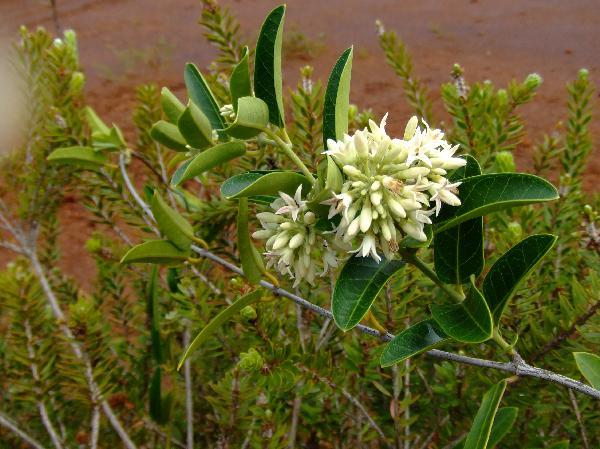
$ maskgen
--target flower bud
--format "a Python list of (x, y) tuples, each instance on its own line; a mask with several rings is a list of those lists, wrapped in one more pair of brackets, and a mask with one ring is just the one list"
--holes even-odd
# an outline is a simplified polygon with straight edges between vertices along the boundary
[(408, 122), (405, 129), (404, 136), (404, 140), (410, 140), (414, 136), (418, 123), (418, 119), (416, 116), (412, 116), (410, 120)]
[(245, 306), (240, 312), (241, 317), (246, 321), (250, 322), (256, 320), (257, 317), (257, 313), (253, 306)]
[(495, 164), (498, 172), (503, 173), (511, 173), (516, 171), (516, 169), (513, 154), (508, 151), (500, 151), (495, 156)]
[(85, 246), (88, 252), (93, 253), (98, 253), (102, 248), (102, 243), (100, 239), (96, 237), (92, 237), (86, 241)]
[(240, 354), (240, 359), (237, 365), (239, 369), (249, 372), (257, 372), (263, 367), (264, 363), (264, 359), (254, 348), (250, 348), (248, 352)]
[(587, 80), (589, 75), (589, 73), (588, 69), (584, 68), (583, 68), (579, 70), (578, 75), (579, 79), (583, 80)]
[(82, 91), (84, 86), (85, 80), (85, 75), (81, 72), (77, 71), (72, 74), (69, 84), (69, 87), (71, 91), (74, 95), (79, 95)]
[(304, 216), (303, 218), (306, 225), (311, 225), (315, 223), (316, 221), (316, 217), (314, 213), (312, 211), (308, 211)]
[(512, 237), (514, 237), (514, 240), (520, 239), (522, 235), (522, 228), (520, 224), (517, 222), (513, 221), (509, 223), (507, 227)]
[(299, 233), (290, 239), (288, 246), (292, 249), (295, 249), (299, 247), (303, 244), (304, 240), (304, 235), (301, 233)]
[(537, 73), (533, 73), (528, 75), (525, 81), (525, 84), (528, 89), (532, 90), (536, 89), (541, 85), (542, 81), (543, 81), (541, 76)]
[(359, 157), (367, 157), (369, 151), (368, 144), (367, 140), (363, 132), (357, 131), (355, 134), (353, 139), (356, 151)]
[(360, 177), (362, 173), (355, 167), (351, 165), (345, 165), (343, 168), (343, 172), (349, 176), (356, 177)]

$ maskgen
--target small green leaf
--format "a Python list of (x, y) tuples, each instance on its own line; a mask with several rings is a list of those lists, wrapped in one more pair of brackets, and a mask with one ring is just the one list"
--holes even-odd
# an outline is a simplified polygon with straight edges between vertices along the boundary
[(202, 343), (228, 320), (235, 315), (245, 307), (253, 304), (259, 301), (262, 296), (262, 289), (258, 289), (245, 295), (237, 300), (217, 315), (214, 319), (210, 321), (194, 339), (185, 351), (176, 369), (179, 370), (195, 350), (199, 348)]
[(343, 182), (343, 177), (341, 171), (337, 165), (330, 156), (327, 156), (327, 167), (326, 174), (325, 189), (326, 189), (332, 192), (340, 192)]
[(393, 365), (413, 356), (417, 355), (439, 346), (450, 339), (437, 324), (434, 320), (428, 319), (419, 322), (409, 327), (394, 337), (386, 346), (381, 356), (380, 361), (381, 366), (385, 367)]
[(184, 78), (190, 99), (196, 104), (208, 119), (213, 129), (217, 130), (225, 128), (225, 123), (220, 113), (220, 109), (206, 81), (200, 72), (194, 64), (188, 63), (185, 68), (184, 74)]
[(591, 385), (593, 387), (600, 390), (600, 357), (594, 354), (583, 352), (575, 352), (573, 355), (579, 370)]
[(230, 79), (230, 88), (231, 102), (235, 111), (237, 112), (238, 104), (238, 100), (243, 97), (253, 96), (251, 84), (249, 64), (249, 54), (248, 47), (244, 47), (241, 60), (235, 67), (232, 72)]
[(112, 127), (107, 134), (96, 133), (92, 133), (92, 145), (96, 151), (117, 151), (121, 149), (126, 147), (125, 141), (121, 131), (114, 123)]
[(178, 174), (177, 178), (173, 175), (172, 185), (178, 185), (183, 182), (193, 178), (217, 166), (241, 156), (245, 154), (246, 148), (244, 141), (233, 141), (217, 145), (202, 152), (189, 161), (185, 162), (185, 167), (182, 172)]
[(281, 63), (283, 23), (286, 9), (285, 5), (281, 5), (270, 12), (262, 26), (258, 39), (255, 56), (254, 73), (254, 80), (255, 96), (265, 101), (268, 106), (270, 122), (279, 127), (284, 127), (284, 114), (282, 88), (282, 78)]
[(436, 219), (433, 232), (437, 233), (458, 225), (470, 219), (482, 216), (492, 212), (513, 207), (558, 199), (558, 193), (555, 187), (547, 181), (537, 176), (520, 173), (501, 173), (499, 174), (487, 174), (465, 178), (459, 188), (459, 196), (463, 204), (457, 207), (447, 206), (442, 207), (440, 214)]
[(535, 267), (553, 246), (557, 237), (549, 234), (538, 234), (526, 238), (511, 248), (496, 261), (487, 274), (483, 283), (483, 292), (488, 305), (493, 315), (495, 325), (497, 325), (508, 302), (516, 290), (519, 284)]
[(498, 409), (492, 427), (487, 445), (487, 449), (493, 449), (509, 432), (513, 426), (518, 414), (518, 407), (503, 407)]
[(195, 104), (190, 101), (185, 109), (181, 114), (177, 123), (177, 126), (182, 136), (191, 147), (197, 149), (203, 149), (212, 145), (212, 129), (209, 120)]
[(470, 290), (465, 300), (458, 304), (446, 305), (431, 304), (430, 308), (433, 318), (447, 335), (461, 342), (468, 343), (479, 343), (488, 340), (492, 335), (493, 326), (491, 313), (485, 300), (482, 294), (472, 282)]
[(226, 180), (221, 186), (221, 194), (226, 198), (231, 199), (243, 197), (270, 195), (278, 195), (279, 191), (293, 195), (300, 184), (303, 184), (303, 189), (306, 193), (310, 188), (311, 184), (304, 175), (290, 171), (274, 171), (272, 172), (250, 172), (234, 176)]
[(177, 126), (166, 121), (160, 120), (151, 127), (150, 136), (159, 143), (167, 147), (176, 151), (181, 151), (183, 152), (188, 151), (187, 144), (184, 138), (181, 134)]
[(344, 51), (336, 63), (330, 75), (325, 95), (323, 114), (323, 140), (326, 148), (328, 139), (337, 140), (342, 140), (344, 135), (348, 130), (348, 114), (351, 76), (353, 53), (353, 48), (351, 47)]
[(86, 169), (97, 170), (108, 163), (108, 159), (105, 154), (97, 151), (90, 147), (73, 146), (54, 150), (47, 158), (48, 162), (77, 166)]
[(120, 262), (121, 264), (138, 263), (171, 264), (180, 263), (186, 261), (190, 253), (189, 251), (182, 251), (170, 242), (166, 240), (150, 240), (131, 248), (123, 257)]
[(238, 100), (237, 111), (236, 117), (234, 123), (224, 130), (230, 136), (241, 139), (248, 139), (254, 137), (267, 127), (269, 120), (269, 112), (267, 104), (262, 100), (258, 98), (249, 96), (250, 97), (243, 97)]
[(162, 109), (169, 122), (177, 125), (179, 118), (185, 109), (185, 105), (166, 87), (163, 87), (161, 91), (161, 103)]
[(237, 219), (237, 235), (238, 249), (244, 275), (252, 285), (259, 282), (265, 269), (260, 255), (252, 243), (250, 238), (248, 226), (248, 198), (240, 198)]
[(506, 388), (507, 382), (503, 379), (486, 392), (483, 398), (482, 403), (474, 419), (473, 424), (466, 438), (464, 445), (464, 449), (486, 449), (499, 405)]
[(85, 108), (85, 113), (87, 122), (92, 132), (92, 138), (96, 134), (102, 134), (106, 135), (110, 133), (110, 128), (102, 121), (91, 107), (87, 106)]
[(194, 235), (192, 225), (174, 209), (167, 204), (155, 189), (151, 205), (151, 209), (159, 229), (164, 236), (177, 247), (181, 250), (186, 250), (190, 248), (191, 242)]
[[(483, 231), (483, 217), (478, 217), (466, 221), (452, 228), (437, 233), (434, 242), (434, 262), (436, 274), (443, 282), (451, 284), (462, 284), (467, 283), (471, 275), (479, 276), (483, 270), (484, 264)], [(474, 157), (466, 155), (467, 165), (456, 170), (449, 176), (450, 181), (454, 182), (468, 177), (480, 175), (482, 170)]]
[(344, 266), (335, 284), (332, 300), (332, 311), (335, 322), (343, 331), (348, 331), (358, 324), (369, 310), (376, 297), (387, 281), (406, 264), (400, 260), (383, 260), (378, 263), (371, 257), (360, 257), (356, 256), (349, 259)]

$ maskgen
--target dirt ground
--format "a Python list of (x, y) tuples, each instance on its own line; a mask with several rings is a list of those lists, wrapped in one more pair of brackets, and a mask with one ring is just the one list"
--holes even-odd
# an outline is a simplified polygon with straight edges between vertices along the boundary
[[(489, 79), (501, 87), (514, 78), (521, 80), (535, 71), (545, 79), (535, 101), (521, 110), (528, 123), (530, 140), (515, 152), (520, 169), (528, 170), (532, 145), (545, 133), (554, 129), (566, 115), (565, 83), (575, 77), (579, 68), (586, 67), (595, 83), (600, 83), (600, 60), (597, 53), (600, 40), (600, 3), (596, 0), (520, 0), (422, 0), (418, 2), (393, 0), (287, 0), (286, 30), (300, 36), (300, 30), (315, 48), (311, 55), (287, 57), (285, 64), (284, 82), (289, 88), (298, 82), (298, 68), (308, 64), (315, 66), (315, 76), (325, 80), (338, 55), (351, 44), (355, 44), (351, 101), (363, 107), (371, 107), (377, 116), (390, 112), (389, 130), (401, 134), (410, 112), (402, 96), (401, 83), (386, 65), (377, 41), (374, 22), (380, 18), (387, 28), (397, 31), (411, 51), (417, 72), (436, 94), (440, 84), (446, 81), (453, 63), (458, 62), (466, 69), (466, 81)], [(203, 68), (216, 54), (202, 36), (202, 28), (196, 23), (202, 8), (199, 0), (56, 0), (61, 27), (75, 29), (79, 37), (81, 61), (87, 77), (87, 100), (106, 120), (118, 123), (125, 129), (131, 129), (131, 112), (135, 86), (148, 81), (168, 86), (183, 97), (184, 89), (182, 74), (184, 62), (193, 61)], [(91, 232), (85, 214), (76, 203), (66, 204), (61, 219), (70, 230), (69, 244), (63, 245), (67, 271), (86, 285), (90, 279), (91, 261), (81, 258), (83, 244)], [(0, 29), (2, 35), (14, 38), (19, 25), (53, 27), (50, 0), (0, 0)], [(282, 0), (220, 0), (235, 12), (249, 43), (254, 43), (257, 31), (266, 13)], [(585, 181), (587, 190), (595, 190), (600, 168), (600, 156), (595, 152)], [(596, 140), (600, 135), (600, 120), (596, 119), (592, 127)], [(437, 118), (446, 118), (439, 101), (436, 105)]]

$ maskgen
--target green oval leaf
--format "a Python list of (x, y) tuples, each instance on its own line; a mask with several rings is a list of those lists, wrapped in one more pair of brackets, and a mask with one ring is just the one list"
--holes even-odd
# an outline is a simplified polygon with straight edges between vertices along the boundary
[(151, 209), (159, 229), (164, 236), (177, 247), (181, 250), (186, 250), (190, 247), (193, 236), (194, 236), (193, 229), (190, 223), (174, 209), (169, 206), (155, 189), (151, 204)]
[(238, 100), (237, 111), (236, 117), (234, 123), (224, 130), (230, 136), (241, 139), (249, 139), (259, 134), (269, 124), (269, 110), (267, 104), (262, 100), (258, 98), (249, 96), (251, 97), (243, 97)]
[(259, 301), (262, 296), (262, 290), (258, 289), (245, 295), (237, 300), (217, 315), (214, 319), (210, 321), (194, 339), (185, 351), (177, 367), (177, 371), (181, 368), (185, 362), (191, 355), (202, 343), (228, 320), (246, 306), (251, 305)]
[(180, 132), (177, 126), (166, 121), (160, 120), (151, 127), (150, 135), (154, 140), (170, 149), (183, 152), (188, 150), (186, 141)]
[(482, 216), (492, 212), (513, 207), (558, 199), (558, 193), (555, 187), (547, 181), (537, 176), (520, 173), (502, 173), (498, 174), (487, 174), (466, 178), (459, 187), (459, 194), (462, 204), (457, 207), (448, 206), (442, 207), (440, 214), (436, 219), (434, 230), (437, 233), (450, 228), (473, 218)]
[(493, 315), (495, 325), (497, 325), (508, 302), (521, 282), (534, 268), (553, 246), (556, 240), (556, 236), (545, 234), (541, 234), (528, 237), (519, 242), (499, 258), (490, 269), (483, 282), (483, 294)]
[(248, 226), (248, 198), (240, 198), (237, 219), (237, 235), (238, 249), (244, 275), (250, 283), (255, 284), (259, 282), (265, 269), (260, 255), (252, 243), (250, 237)]
[(386, 346), (381, 356), (380, 361), (381, 366), (385, 367), (393, 365), (411, 357), (437, 347), (450, 339), (437, 324), (434, 320), (426, 319), (413, 325), (404, 330), (393, 338)]
[(493, 327), (492, 316), (485, 300), (483, 296), (473, 283), (471, 283), (471, 288), (465, 300), (458, 304), (446, 305), (431, 304), (430, 308), (432, 316), (437, 323), (447, 335), (461, 342), (468, 343), (479, 343), (488, 340), (492, 335)]
[(243, 97), (252, 96), (253, 94), (251, 85), (249, 63), (249, 54), (248, 47), (244, 47), (240, 62), (236, 65), (232, 72), (230, 79), (230, 88), (231, 102), (235, 111), (237, 112), (238, 104), (238, 100)]
[(169, 122), (177, 125), (179, 118), (185, 109), (185, 105), (166, 87), (163, 87), (161, 91), (161, 106), (163, 111)]
[(190, 101), (187, 106), (181, 114), (177, 123), (177, 126), (181, 134), (189, 145), (193, 148), (198, 149), (203, 149), (212, 145), (212, 129), (209, 120), (195, 104)]
[(575, 352), (573, 355), (579, 370), (591, 385), (593, 387), (600, 390), (600, 357), (594, 354), (583, 352)]
[(245, 154), (246, 148), (245, 143), (241, 141), (233, 141), (217, 145), (204, 151), (185, 163), (181, 173), (177, 173), (177, 178), (174, 173), (172, 181), (172, 185), (178, 185), (183, 182), (193, 178), (217, 166), (241, 156)]
[(194, 64), (187, 63), (184, 72), (184, 79), (190, 99), (196, 104), (209, 120), (212, 128), (216, 130), (225, 128), (225, 123), (220, 113), (220, 110), (215, 98), (206, 81), (200, 72)]
[(502, 380), (486, 392), (483, 398), (482, 403), (474, 419), (473, 424), (466, 438), (464, 445), (464, 449), (486, 449), (490, 437), (491, 431), (499, 405), (507, 385), (506, 380)]
[(170, 242), (166, 240), (150, 240), (131, 248), (123, 257), (120, 262), (121, 264), (138, 263), (171, 264), (180, 263), (186, 261), (189, 255), (189, 251), (182, 251)]
[(286, 9), (285, 5), (281, 5), (270, 12), (263, 24), (258, 38), (255, 56), (254, 73), (254, 87), (256, 97), (261, 98), (268, 105), (270, 122), (279, 127), (284, 127), (284, 114), (282, 90), (282, 78), (281, 63), (283, 23)]
[(90, 147), (76, 146), (55, 149), (47, 158), (47, 160), (52, 163), (57, 163), (65, 165), (74, 165), (86, 169), (97, 170), (108, 163), (108, 157), (103, 153), (97, 151)]
[(332, 311), (334, 319), (338, 327), (345, 331), (350, 330), (359, 323), (368, 311), (380, 291), (388, 280), (406, 264), (400, 260), (383, 260), (378, 263), (370, 257), (362, 257), (354, 256), (348, 260), (342, 269), (334, 288), (332, 300)]
[[(464, 222), (459, 225), (438, 233), (434, 240), (434, 264), (436, 273), (442, 282), (453, 284), (462, 284), (468, 282), (471, 275), (479, 276), (484, 268), (483, 223), (483, 217), (478, 217)], [(480, 175), (482, 170), (474, 157), (466, 155), (467, 164), (454, 171), (448, 178), (453, 182), (469, 177)]]
[(492, 427), (487, 445), (487, 449), (493, 449), (509, 432), (513, 426), (518, 414), (518, 407), (503, 407), (498, 409)]
[(336, 63), (330, 75), (325, 94), (323, 113), (323, 140), (326, 148), (328, 139), (337, 140), (342, 140), (344, 135), (348, 130), (348, 114), (351, 76), (353, 53), (353, 46), (344, 51)]
[(303, 184), (303, 189), (306, 193), (310, 188), (311, 184), (304, 175), (290, 171), (275, 171), (273, 172), (250, 172), (234, 176), (226, 180), (221, 186), (221, 194), (226, 198), (230, 199), (253, 196), (276, 195), (280, 192), (287, 193), (293, 195), (300, 184)]

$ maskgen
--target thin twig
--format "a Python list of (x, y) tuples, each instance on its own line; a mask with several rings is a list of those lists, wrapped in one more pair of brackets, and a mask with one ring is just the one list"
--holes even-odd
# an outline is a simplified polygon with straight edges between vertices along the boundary
[(8, 429), (14, 433), (31, 446), (35, 449), (45, 449), (43, 445), (17, 426), (12, 420), (1, 412), (0, 413), (0, 425)]
[(578, 402), (572, 390), (569, 390), (569, 395), (574, 411), (579, 426), (584, 448), (586, 449), (590, 449), (590, 448), (587, 436), (587, 432), (579, 409)]
[(89, 445), (90, 449), (97, 449), (98, 445), (99, 434), (100, 426), (100, 409), (98, 405), (94, 405), (92, 412), (90, 444)]

